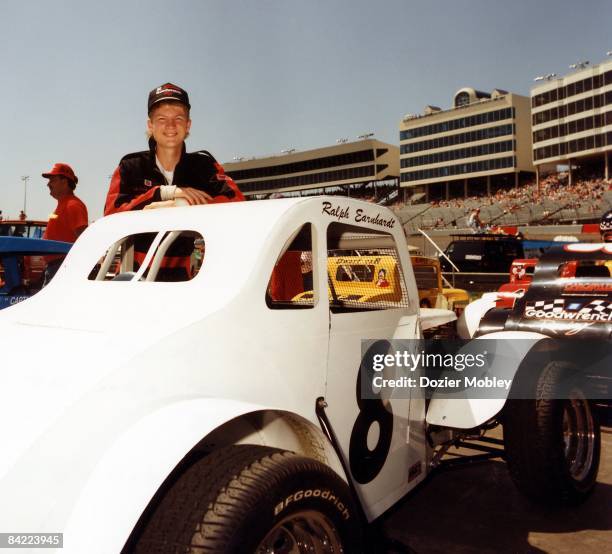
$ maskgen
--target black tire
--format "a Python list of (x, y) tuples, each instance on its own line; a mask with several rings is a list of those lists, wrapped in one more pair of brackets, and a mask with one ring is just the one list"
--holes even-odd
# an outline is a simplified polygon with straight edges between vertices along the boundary
[[(520, 491), (535, 502), (552, 505), (565, 504), (577, 504), (585, 500), (594, 488), (598, 472), (601, 446), (600, 426), (592, 403), (583, 396), (575, 368), (567, 363), (555, 361), (549, 363), (537, 378), (535, 385), (535, 400), (509, 400), (503, 419), (506, 457), (511, 477)], [(555, 395), (559, 398), (561, 390), (565, 391), (562, 399), (555, 399)]]
[(290, 543), (297, 537), (304, 542), (313, 541), (321, 549), (319, 540), (336, 541), (336, 549), (329, 552), (359, 552), (360, 536), (359, 518), (346, 483), (331, 469), (318, 461), (285, 451), (253, 445), (238, 445), (220, 449), (194, 463), (171, 485), (149, 518), (132, 551), (138, 554), (197, 553), (244, 553), (257, 552), (266, 540), (275, 544), (275, 551), (285, 552), (281, 545)]

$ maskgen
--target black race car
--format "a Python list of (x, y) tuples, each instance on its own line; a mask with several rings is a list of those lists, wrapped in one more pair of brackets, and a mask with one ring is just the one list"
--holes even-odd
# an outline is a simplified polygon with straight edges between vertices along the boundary
[[(481, 319), (476, 334), (481, 335), (497, 331), (530, 331), (558, 338), (562, 337), (587, 338), (610, 340), (612, 336), (612, 243), (600, 244), (569, 244), (551, 249), (543, 255), (535, 269), (532, 282), (523, 296), (517, 297), (511, 309), (489, 309)], [(495, 299), (490, 295), (485, 295), (485, 301)]]
[(519, 358), (510, 363), (516, 370), (508, 401), (502, 413), (505, 448), (512, 476), (518, 487), (536, 500), (548, 498), (550, 490), (560, 488), (565, 491), (562, 498), (570, 502), (582, 501), (594, 487), (601, 449), (600, 422), (612, 423), (612, 243), (584, 244), (574, 243), (551, 249), (543, 255), (536, 267), (532, 282), (523, 294), (516, 294), (511, 308), (497, 306), (508, 302), (498, 302), (504, 293), (489, 293), (467, 306), (457, 326), (462, 338), (477, 337), (502, 341), (516, 341), (514, 345), (527, 344)]

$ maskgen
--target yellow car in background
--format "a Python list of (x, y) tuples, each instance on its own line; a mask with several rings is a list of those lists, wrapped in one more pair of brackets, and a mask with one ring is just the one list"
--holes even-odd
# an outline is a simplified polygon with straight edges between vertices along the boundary
[(448, 309), (455, 311), (458, 315), (462, 312), (470, 300), (469, 294), (466, 290), (449, 287), (444, 287), (444, 285), (439, 259), (430, 257), (413, 255), (411, 259), (419, 294), (420, 303), (420, 307)]
[[(336, 298), (341, 301), (349, 301), (365, 303), (380, 302), (398, 302), (402, 299), (401, 281), (397, 261), (393, 255), (359, 255), (341, 256), (328, 258), (329, 292), (330, 298)], [(450, 309), (460, 314), (469, 302), (469, 295), (466, 290), (442, 286), (444, 285), (439, 261), (435, 258), (413, 255), (411, 259), (416, 279), (421, 307), (429, 308)], [(312, 299), (312, 291), (306, 291), (294, 297), (293, 301)]]
[(398, 302), (402, 299), (401, 282), (397, 262), (393, 256), (387, 255), (368, 255), (364, 256), (341, 256), (328, 259), (328, 268), (331, 284), (339, 300), (349, 300), (363, 302)]
[[(401, 279), (396, 259), (390, 255), (356, 255), (352, 256), (341, 256), (328, 258), (328, 273), (329, 279), (328, 293), (330, 298), (345, 302), (349, 301), (362, 303), (391, 302), (400, 302), (402, 298)], [(308, 300), (312, 298), (312, 291), (308, 290), (293, 297), (292, 301)]]

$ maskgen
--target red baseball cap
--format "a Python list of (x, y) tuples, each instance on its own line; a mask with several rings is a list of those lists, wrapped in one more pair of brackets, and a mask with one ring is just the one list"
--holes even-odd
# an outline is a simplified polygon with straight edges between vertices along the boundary
[(49, 178), (52, 176), (62, 176), (73, 182), (75, 185), (78, 183), (78, 179), (75, 174), (71, 167), (67, 164), (61, 163), (56, 163), (50, 171), (41, 175), (45, 178)]

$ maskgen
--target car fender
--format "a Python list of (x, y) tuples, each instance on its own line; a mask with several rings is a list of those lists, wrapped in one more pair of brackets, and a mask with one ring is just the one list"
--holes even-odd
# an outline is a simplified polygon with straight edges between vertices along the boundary
[[(216, 430), (236, 419), (254, 412), (269, 412), (273, 409), (247, 403), (224, 399), (202, 398), (178, 402), (150, 414), (139, 421), (119, 437), (100, 460), (79, 495), (64, 531), (64, 552), (74, 554), (85, 552), (92, 554), (106, 554), (110, 552), (120, 552), (143, 512), (158, 489), (188, 452)], [(286, 445), (278, 435), (287, 430), (282, 424), (273, 423), (267, 435), (255, 427), (250, 427), (251, 435), (244, 438), (246, 442), (282, 447)], [(319, 440), (333, 469), (337, 471), (340, 467), (328, 443)], [(303, 426), (315, 425), (294, 414), (287, 414), (288, 418), (303, 422)], [(236, 434), (230, 431), (229, 435), (234, 439)], [(170, 428), (173, 432), (159, 432)]]
[(498, 297), (497, 293), (485, 293), (482, 297), (468, 304), (458, 319), (457, 330), (460, 338), (467, 340), (473, 337), (478, 329), (481, 320), (485, 313), (494, 308), (495, 308)]
[(422, 330), (428, 330), (445, 324), (451, 323), (457, 319), (456, 313), (446, 309), (428, 308), (420, 308), (420, 318), (419, 318)]
[[(427, 424), (460, 429), (470, 429), (480, 426), (498, 414), (503, 408), (506, 402), (509, 391), (497, 398), (467, 398), (465, 390), (457, 392), (455, 397), (451, 397), (447, 394), (443, 395), (434, 392), (431, 398), (426, 417)], [(550, 338), (542, 334), (530, 332), (503, 331), (486, 335), (473, 340), (504, 340), (504, 346), (512, 349), (512, 357), (503, 357), (503, 372), (495, 363), (498, 358), (489, 366), (487, 374), (491, 376), (500, 375), (514, 379), (523, 362), (533, 348), (542, 340)]]

